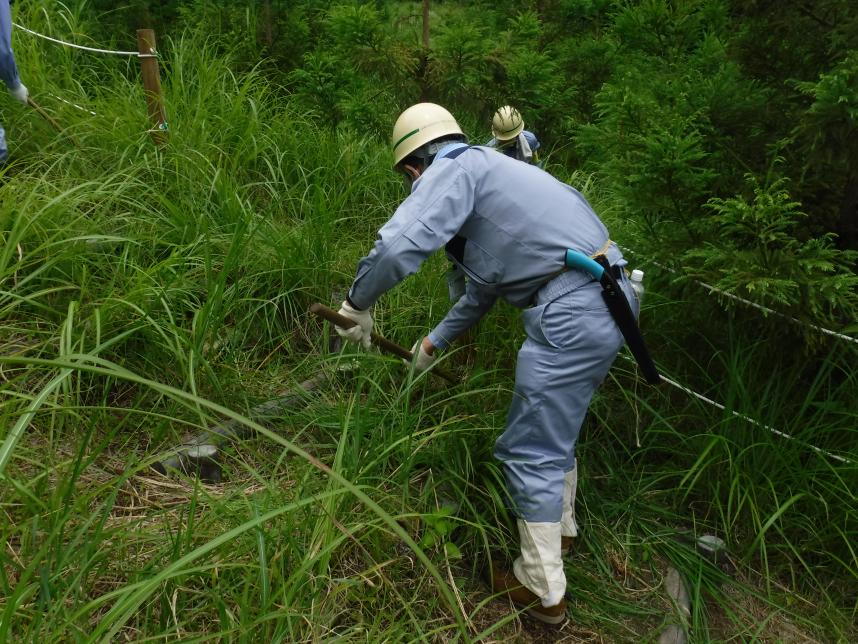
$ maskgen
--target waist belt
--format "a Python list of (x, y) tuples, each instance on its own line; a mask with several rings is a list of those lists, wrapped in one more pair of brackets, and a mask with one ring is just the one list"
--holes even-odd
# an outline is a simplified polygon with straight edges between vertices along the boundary
[[(540, 304), (548, 302), (557, 298), (575, 289), (598, 280), (590, 273), (584, 270), (576, 270), (570, 267), (566, 267), (538, 290), (533, 299), (533, 304)], [(613, 266), (609, 269), (615, 280), (621, 280), (625, 269), (618, 266)]]
[(593, 259), (582, 253), (569, 249), (566, 253), (565, 263), (567, 267), (586, 271), (602, 285), (602, 296), (610, 312), (637, 362), (640, 366), (645, 379), (651, 384), (659, 384), (661, 380), (660, 376), (651, 358), (627, 299), (619, 285), (613, 269), (617, 268), (609, 265), (605, 254), (597, 254)]

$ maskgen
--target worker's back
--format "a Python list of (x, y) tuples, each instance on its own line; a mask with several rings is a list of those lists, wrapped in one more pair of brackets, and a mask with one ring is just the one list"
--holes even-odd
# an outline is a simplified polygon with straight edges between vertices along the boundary
[(459, 239), (448, 245), (448, 253), (455, 255), (460, 250), (460, 262), (482, 282), (519, 307), (529, 303), (536, 289), (551, 275), (563, 269), (566, 249), (572, 248), (589, 255), (601, 250), (608, 237), (608, 231), (579, 192), (536, 167), (521, 163), (486, 147), (471, 147), (453, 158), (438, 159), (426, 172), (444, 172), (446, 163), (457, 163), (471, 176), (473, 183), (473, 211), (458, 231)]

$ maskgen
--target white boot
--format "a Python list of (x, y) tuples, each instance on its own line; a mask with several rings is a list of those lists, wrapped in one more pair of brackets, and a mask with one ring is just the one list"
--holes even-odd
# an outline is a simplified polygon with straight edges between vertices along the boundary
[(548, 607), (556, 606), (564, 597), (566, 589), (566, 583), (561, 554), (561, 524), (557, 522), (529, 522), (519, 519), (517, 523), (521, 545), (521, 556), (516, 559), (513, 565), (514, 576), (528, 589), (541, 598), (543, 606)]
[(571, 470), (565, 473), (564, 480), (563, 503), (563, 511), (561, 521), (561, 534), (565, 537), (578, 537), (578, 528), (575, 519), (575, 504), (578, 476), (577, 465)]

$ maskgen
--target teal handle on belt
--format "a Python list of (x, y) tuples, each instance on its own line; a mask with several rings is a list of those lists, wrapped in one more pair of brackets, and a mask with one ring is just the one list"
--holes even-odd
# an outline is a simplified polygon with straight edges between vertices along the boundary
[(582, 270), (594, 277), (597, 281), (601, 281), (602, 276), (604, 272), (604, 268), (594, 260), (588, 256), (578, 251), (567, 248), (565, 260), (565, 264), (567, 268), (578, 269)]

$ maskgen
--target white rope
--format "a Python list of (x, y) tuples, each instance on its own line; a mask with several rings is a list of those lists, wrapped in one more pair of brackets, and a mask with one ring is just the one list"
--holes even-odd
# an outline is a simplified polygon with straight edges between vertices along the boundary
[(22, 26), (14, 22), (12, 24), (18, 29), (30, 34), (61, 45), (86, 51), (97, 53), (137, 57), (142, 58), (156, 58), (158, 53), (153, 50), (150, 50), (151, 53), (146, 54), (135, 51), (122, 51), (94, 48), (76, 44), (53, 38), (34, 31)]
[[(751, 417), (732, 410), (728, 410), (724, 405), (713, 400), (661, 374), (662, 380), (674, 387), (679, 389), (690, 395), (723, 411), (729, 411), (732, 415), (758, 427), (765, 429), (776, 435), (786, 439), (795, 441), (809, 448), (818, 453), (846, 464), (852, 464), (850, 460), (822, 449), (799, 439), (787, 433), (765, 424)], [(621, 355), (625, 359), (634, 362), (634, 360), (626, 355)]]
[(62, 98), (51, 93), (48, 93), (48, 95), (55, 99), (71, 106), (79, 110), (87, 112), (93, 116), (97, 116), (97, 113), (93, 111)]
[(735, 300), (744, 304), (765, 312), (776, 315), (789, 320), (797, 324), (807, 326), (824, 334), (854, 343), (858, 344), (858, 338), (852, 337), (788, 315), (774, 310), (743, 298), (736, 295), (725, 292), (713, 286), (701, 281), (693, 280), (710, 291)]
[[(711, 293), (713, 292), (769, 314), (772, 314), (784, 318), (797, 324), (809, 327), (824, 334), (853, 343), (858, 344), (858, 338), (852, 337), (788, 315), (733, 294), (724, 291), (707, 283), (692, 278), (691, 281), (704, 287)], [(652, 260), (646, 260), (659, 268), (672, 273), (677, 274), (676, 270)], [(631, 254), (640, 256), (640, 253), (628, 248), (624, 248), (621, 250), (630, 252)]]

